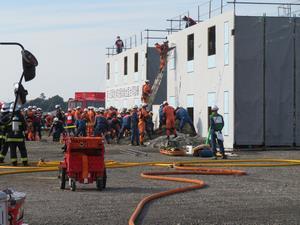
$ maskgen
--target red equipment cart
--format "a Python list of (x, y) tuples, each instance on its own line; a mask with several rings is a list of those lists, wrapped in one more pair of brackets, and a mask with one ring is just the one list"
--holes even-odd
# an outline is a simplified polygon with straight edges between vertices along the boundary
[(103, 141), (101, 137), (68, 137), (65, 139), (66, 147), (66, 151), (64, 157), (64, 161), (60, 163), (60, 174), (61, 184), (60, 188), (65, 190), (66, 181), (69, 180), (69, 185), (72, 191), (76, 191), (76, 182), (88, 184), (96, 181), (97, 190), (101, 190), (106, 187), (106, 179), (107, 181), (106, 170), (104, 160), (104, 153), (105, 151)]

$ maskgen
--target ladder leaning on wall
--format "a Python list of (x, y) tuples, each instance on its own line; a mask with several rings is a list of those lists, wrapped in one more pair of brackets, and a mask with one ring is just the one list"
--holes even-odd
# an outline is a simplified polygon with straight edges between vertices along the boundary
[[(162, 69), (158, 74), (155, 80), (151, 89), (151, 93), (148, 104), (148, 108), (151, 109), (157, 94), (159, 88), (162, 80), (163, 78), (165, 68), (168, 63), (168, 56), (167, 54), (165, 66)], [(168, 52), (176, 47), (174, 46), (171, 47), (167, 50)]]
[(156, 96), (162, 80), (164, 73), (164, 69), (160, 72), (159, 72), (155, 80), (151, 89), (151, 93), (148, 104), (148, 108), (151, 109), (152, 106)]

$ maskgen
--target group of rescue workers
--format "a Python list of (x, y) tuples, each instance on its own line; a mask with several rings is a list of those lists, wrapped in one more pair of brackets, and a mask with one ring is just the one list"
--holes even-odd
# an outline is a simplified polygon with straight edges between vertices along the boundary
[[(109, 145), (114, 138), (118, 142), (125, 136), (130, 136), (131, 145), (138, 145), (145, 146), (144, 141), (146, 133), (150, 140), (154, 132), (153, 113), (147, 109), (152, 92), (150, 81), (146, 80), (142, 88), (141, 104), (139, 108), (136, 104), (130, 109), (123, 109), (119, 111), (112, 106), (107, 109), (90, 107), (82, 109), (81, 107), (73, 108), (69, 108), (65, 114), (59, 105), (54, 106), (57, 111), (43, 115), (42, 109), (35, 106), (31, 106), (23, 109), (17, 105), (13, 117), (12, 113), (15, 105), (5, 103), (1, 106), (0, 123), (0, 163), (3, 163), (8, 150), (10, 149), (11, 159), (12, 165), (17, 166), (17, 156), (16, 150), (17, 146), (21, 155), (21, 160), (24, 166), (28, 165), (27, 151), (24, 140), (31, 141), (41, 140), (42, 136), (41, 129), (50, 129), (48, 136), (53, 135), (53, 141), (60, 141), (63, 136), (102, 136)], [(196, 136), (196, 131), (193, 122), (185, 108), (181, 107), (174, 108), (165, 101), (160, 105), (159, 112), (159, 129), (160, 133), (165, 125), (167, 139), (169, 140), (172, 133), (176, 139), (177, 135), (175, 124), (177, 118), (179, 121), (179, 130), (181, 133), (186, 123), (190, 125), (192, 131)], [(217, 141), (224, 159), (226, 158), (223, 145), (222, 129), (224, 125), (223, 117), (217, 113), (219, 108), (215, 105), (212, 109), (212, 114), (210, 118), (210, 137), (212, 149), (216, 157)], [(169, 47), (167, 40), (161, 44), (156, 43), (155, 47), (160, 56), (160, 65), (159, 72), (162, 73), (166, 65), (168, 52), (175, 47)], [(121, 53), (124, 46), (123, 42), (118, 35), (115, 45), (117, 49), (117, 53)], [(186, 23), (186, 27), (192, 26), (197, 23), (189, 17), (182, 18)], [(13, 126), (17, 123), (17, 127)]]
[[(11, 159), (12, 165), (17, 166), (17, 155), (16, 150), (17, 146), (21, 155), (21, 161), (25, 167), (28, 163), (27, 152), (25, 144), (25, 140), (41, 140), (41, 127), (50, 129), (49, 136), (53, 134), (53, 141), (60, 141), (63, 136), (102, 136), (109, 145), (114, 138), (118, 144), (121, 139), (126, 136), (130, 136), (131, 145), (138, 145), (145, 146), (144, 141), (146, 133), (150, 140), (154, 132), (153, 113), (147, 109), (148, 103), (142, 103), (139, 108), (136, 104), (130, 109), (123, 109), (119, 111), (112, 106), (107, 109), (90, 107), (83, 109), (79, 107), (72, 109), (68, 109), (68, 112), (64, 113), (59, 105), (55, 106), (56, 112), (46, 114), (44, 117), (41, 109), (34, 107), (29, 107), (23, 110), (17, 105), (13, 120), (9, 121), (13, 108), (13, 104), (8, 104), (4, 103), (1, 108), (0, 145), (0, 163), (3, 163), (8, 150), (10, 149)], [(159, 112), (159, 126), (158, 133), (162, 133), (162, 127), (165, 126), (167, 139), (169, 140), (172, 133), (176, 139), (177, 135), (175, 124), (176, 119), (180, 121), (178, 129), (181, 133), (186, 123), (190, 125), (193, 133), (197, 134), (192, 121), (186, 109), (182, 107), (173, 108), (166, 100), (160, 105)], [(225, 157), (222, 137), (220, 138), (221, 132), (224, 125), (223, 117), (217, 113), (219, 107), (215, 106), (212, 109), (213, 112), (210, 119), (211, 146), (215, 154), (217, 142), (224, 159)], [(15, 131), (11, 122), (18, 122), (19, 127)]]

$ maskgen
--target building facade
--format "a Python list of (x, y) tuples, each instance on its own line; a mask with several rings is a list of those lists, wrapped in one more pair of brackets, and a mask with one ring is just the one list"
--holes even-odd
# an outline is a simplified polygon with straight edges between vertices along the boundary
[[(142, 87), (146, 80), (150, 80), (150, 83), (153, 84), (159, 70), (159, 55), (154, 47), (149, 47), (145, 44), (144, 44), (107, 58), (106, 63), (106, 107), (113, 106), (119, 109), (126, 108), (132, 108), (133, 105), (140, 105), (141, 103)], [(166, 99), (167, 95), (166, 86), (167, 88), (167, 79), (165, 75), (164, 77), (154, 102), (154, 104), (159, 104)]]
[(234, 27), (234, 17), (233, 13), (226, 13), (200, 23), (168, 36), (169, 44), (176, 47), (170, 54), (168, 65), (168, 102), (175, 107), (180, 106), (186, 108), (193, 119), (196, 128), (199, 134), (206, 137), (209, 126), (209, 120), (210, 108), (215, 104), (219, 105), (220, 111), (224, 117), (225, 126), (223, 130), (226, 148), (233, 142), (234, 132), (233, 128), (234, 124), (233, 118), (234, 110), (233, 94), (234, 86), (234, 39), (230, 32)]
[(227, 12), (168, 36), (169, 44), (176, 47), (170, 54), (168, 64), (168, 100), (171, 105), (185, 107), (193, 119), (197, 131), (204, 137), (208, 135), (209, 121), (209, 116), (211, 108), (214, 104), (218, 105), (220, 113), (223, 115), (225, 124), (223, 131), (225, 147), (230, 148), (245, 146), (267, 146), (300, 146), (300, 57), (296, 57), (300, 52), (300, 18), (280, 17), (259, 17), (235, 16), (233, 12)]

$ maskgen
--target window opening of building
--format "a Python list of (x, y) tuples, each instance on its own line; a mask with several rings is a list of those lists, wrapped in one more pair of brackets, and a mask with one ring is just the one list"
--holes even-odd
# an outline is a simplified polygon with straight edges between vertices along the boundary
[(215, 55), (216, 53), (216, 26), (212, 26), (214, 27), (209, 27), (208, 30), (208, 56)]
[(138, 72), (138, 53), (135, 53), (134, 56), (134, 72)]
[(187, 36), (187, 60), (189, 61), (194, 60), (194, 34), (191, 34)]
[(229, 134), (229, 91), (224, 91), (224, 116), (223, 114), (224, 120), (224, 127), (223, 132), (225, 136), (228, 136)]
[(128, 73), (128, 57), (126, 57), (128, 56), (124, 57), (124, 75), (127, 75)]
[(224, 65), (229, 65), (229, 23), (228, 21), (224, 23)]
[(110, 78), (110, 63), (107, 63), (106, 66), (106, 70), (107, 80), (111, 79)]

